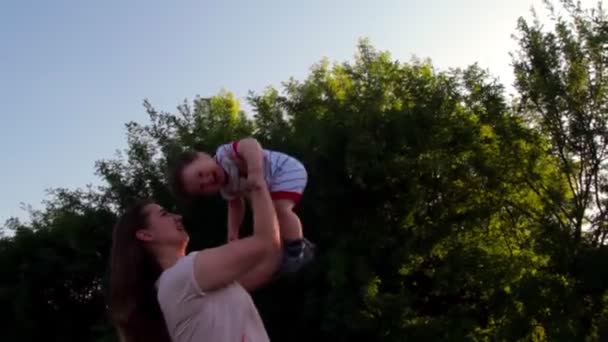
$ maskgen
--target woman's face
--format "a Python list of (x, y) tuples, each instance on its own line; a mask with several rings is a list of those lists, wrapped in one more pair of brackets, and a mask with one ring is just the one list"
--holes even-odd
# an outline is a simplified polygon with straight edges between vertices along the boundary
[(136, 234), (138, 239), (156, 245), (166, 246), (170, 245), (179, 248), (185, 248), (189, 240), (189, 236), (182, 223), (182, 216), (168, 212), (158, 204), (148, 204), (143, 208), (144, 213), (147, 218), (147, 228), (138, 230)]

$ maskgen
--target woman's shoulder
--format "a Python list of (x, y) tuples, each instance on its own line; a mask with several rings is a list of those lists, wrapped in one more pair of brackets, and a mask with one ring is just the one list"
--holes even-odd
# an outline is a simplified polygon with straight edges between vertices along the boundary
[(186, 273), (191, 273), (194, 266), (194, 262), (195, 258), (199, 251), (194, 251), (196, 252), (191, 252), (180, 258), (177, 261), (174, 265), (169, 268), (165, 269), (161, 274), (159, 280), (163, 281), (162, 280), (174, 278), (178, 276), (182, 276)]
[(198, 252), (192, 252), (182, 257), (171, 267), (162, 272), (157, 282), (158, 291), (160, 296), (166, 293), (181, 292), (185, 290), (190, 290), (190, 291), (200, 295), (205, 295), (198, 286), (194, 277), (194, 261)]

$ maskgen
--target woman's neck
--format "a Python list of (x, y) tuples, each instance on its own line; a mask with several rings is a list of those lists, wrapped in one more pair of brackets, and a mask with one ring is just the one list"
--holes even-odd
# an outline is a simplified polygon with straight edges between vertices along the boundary
[(163, 270), (165, 270), (173, 266), (181, 257), (185, 256), (185, 250), (166, 249), (157, 252), (156, 254), (158, 263)]

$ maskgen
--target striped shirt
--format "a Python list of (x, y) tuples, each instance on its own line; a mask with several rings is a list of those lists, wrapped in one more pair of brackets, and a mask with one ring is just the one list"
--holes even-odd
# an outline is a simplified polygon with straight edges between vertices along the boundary
[[(280, 152), (264, 149), (263, 154), (264, 159), (263, 164), (264, 177), (269, 187), (270, 193), (292, 193), (301, 195), (306, 187), (308, 175), (306, 170), (302, 163), (293, 157)], [(233, 159), (236, 154), (235, 146), (236, 142), (221, 145), (216, 151), (215, 158), (225, 171), (229, 180), (220, 190), (221, 195), (228, 200), (243, 196), (247, 185), (246, 176), (241, 173)]]

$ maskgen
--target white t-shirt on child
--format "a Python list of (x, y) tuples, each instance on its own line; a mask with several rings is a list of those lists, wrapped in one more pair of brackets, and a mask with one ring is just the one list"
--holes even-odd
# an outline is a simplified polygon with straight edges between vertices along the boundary
[[(263, 149), (264, 159), (263, 165), (264, 169), (264, 176), (271, 193), (287, 192), (301, 195), (306, 187), (308, 175), (306, 170), (302, 163), (293, 157), (280, 152)], [(216, 151), (215, 158), (225, 171), (229, 180), (226, 185), (220, 189), (221, 195), (228, 200), (241, 196), (246, 190), (247, 181), (245, 177), (241, 175), (237, 166), (233, 159), (236, 155), (236, 146), (237, 142), (230, 143), (221, 145)]]

